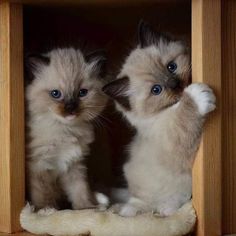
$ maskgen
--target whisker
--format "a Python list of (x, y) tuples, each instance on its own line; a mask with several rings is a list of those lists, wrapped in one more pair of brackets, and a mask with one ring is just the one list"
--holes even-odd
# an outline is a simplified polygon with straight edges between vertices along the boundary
[(112, 121), (106, 117), (100, 114), (97, 116), (102, 119), (111, 124), (112, 124)]
[(101, 128), (105, 125), (101, 122), (102, 121), (98, 119), (99, 116), (100, 115), (92, 112), (87, 111), (87, 113), (90, 117), (91, 118), (93, 123), (99, 128)]

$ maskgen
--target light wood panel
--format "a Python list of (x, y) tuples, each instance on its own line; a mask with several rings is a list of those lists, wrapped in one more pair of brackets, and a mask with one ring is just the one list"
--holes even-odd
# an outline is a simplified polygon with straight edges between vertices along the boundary
[(221, 103), (221, 20), (221, 0), (192, 0), (192, 74), (193, 82), (203, 82), (209, 84), (215, 91), (217, 98), (217, 110), (208, 117), (199, 151), (194, 165), (193, 174), (193, 199), (194, 205), (197, 211), (198, 219), (197, 230), (196, 234), (199, 236), (212, 236), (221, 235)]
[(223, 223), (223, 233), (225, 234), (236, 233), (236, 1), (232, 0), (222, 1), (222, 83), (223, 97), (222, 110), (223, 126), (222, 133), (223, 141), (222, 139), (223, 148), (222, 152), (223, 162), (222, 160), (223, 168)]
[(19, 214), (24, 202), (24, 99), (23, 76), (23, 39), (22, 16), (22, 7), (23, 6), (0, 1), (0, 141), (1, 145), (0, 152), (0, 171), (1, 175), (0, 182), (0, 232), (13, 232), (20, 229), (19, 220)]

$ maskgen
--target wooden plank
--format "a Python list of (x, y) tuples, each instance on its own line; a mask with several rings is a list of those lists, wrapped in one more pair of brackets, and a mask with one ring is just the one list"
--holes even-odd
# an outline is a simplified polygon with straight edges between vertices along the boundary
[[(35, 236), (35, 234), (33, 234), (26, 232), (19, 232), (17, 233), (10, 234), (4, 233), (0, 233), (0, 236)], [(43, 236), (49, 236), (45, 234), (46, 235), (40, 235)]]
[(0, 171), (1, 175), (0, 182), (0, 197), (1, 201), (0, 208), (0, 232), (14, 232), (20, 229), (19, 220), (19, 214), (24, 202), (24, 193), (25, 189), (24, 184), (24, 97), (23, 74), (23, 38), (22, 15), (22, 6), (18, 4), (12, 4), (0, 1), (0, 6), (0, 140), (1, 144), (0, 153)]
[(223, 94), (222, 111), (223, 117), (222, 137), (224, 137), (222, 141), (223, 155), (223, 205), (222, 210), (223, 208), (223, 234), (229, 234), (236, 233), (236, 171), (236, 92), (236, 23), (236, 1), (231, 0), (222, 1), (222, 90)]
[(221, 103), (221, 20), (221, 0), (192, 0), (192, 72), (193, 82), (203, 82), (209, 84), (214, 90), (217, 97), (217, 109), (208, 119), (204, 131), (199, 151), (193, 169), (193, 202), (197, 212), (198, 218), (197, 230), (196, 235), (201, 236), (210, 236), (221, 235)]
[(10, 2), (17, 3), (22, 3), (28, 5), (55, 5), (60, 6), (58, 5), (64, 6), (69, 5), (73, 6), (77, 5), (81, 6), (86, 5), (107, 5), (120, 6), (124, 6), (142, 4), (149, 5), (147, 4), (160, 3), (168, 4), (177, 3), (189, 3), (190, 0), (142, 0), (94, 0), (10, 0)]

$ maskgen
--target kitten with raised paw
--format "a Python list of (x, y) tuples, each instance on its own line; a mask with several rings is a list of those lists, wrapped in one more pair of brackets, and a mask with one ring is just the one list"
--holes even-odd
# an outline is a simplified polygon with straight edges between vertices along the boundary
[(133, 216), (139, 213), (152, 211), (164, 216), (171, 215), (186, 202), (191, 198), (192, 190), (192, 178), (191, 174), (194, 158), (199, 145), (204, 122), (207, 114), (215, 109), (215, 97), (212, 90), (205, 84), (197, 83), (189, 84), (191, 75), (190, 56), (189, 50), (182, 41), (175, 40), (154, 30), (146, 22), (141, 22), (138, 29), (139, 41), (138, 46), (130, 52), (123, 65), (121, 71), (116, 80), (104, 86), (103, 91), (115, 101), (117, 108), (137, 131), (136, 135), (129, 146), (129, 160), (124, 166), (124, 174), (127, 180), (130, 197), (127, 203), (119, 205), (117, 212), (123, 216)]
[(93, 207), (97, 204), (93, 193), (91, 193), (87, 180), (86, 168), (84, 164), (84, 159), (90, 150), (89, 145), (94, 139), (94, 134), (92, 122), (102, 111), (106, 104), (107, 100), (106, 96), (102, 92), (103, 80), (106, 58), (98, 51), (85, 55), (80, 50), (72, 48), (63, 48), (61, 49), (55, 49), (43, 55), (32, 55), (28, 57), (28, 62), (32, 70), (33, 78), (32, 82), (27, 86), (26, 95), (28, 113), (27, 126), (27, 183), (28, 199), (37, 209), (45, 207), (52, 207), (60, 209), (62, 204), (66, 199), (71, 204), (73, 209), (79, 209)]

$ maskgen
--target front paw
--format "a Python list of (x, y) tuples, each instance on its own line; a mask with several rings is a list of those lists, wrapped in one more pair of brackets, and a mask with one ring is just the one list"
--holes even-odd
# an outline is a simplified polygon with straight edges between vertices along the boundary
[(164, 207), (162, 207), (159, 212), (159, 213), (161, 217), (165, 217), (173, 215), (173, 214), (179, 209), (174, 207), (168, 206)]
[(142, 213), (142, 211), (135, 206), (134, 206), (130, 204), (126, 204), (122, 206), (118, 214), (121, 216), (126, 217), (132, 217)]
[(128, 204), (117, 203), (119, 204), (115, 204), (110, 207), (109, 210), (110, 211), (115, 214), (119, 214), (121, 216), (125, 217), (129, 217), (136, 216), (136, 215), (141, 213), (141, 211), (136, 207), (131, 204), (127, 203)]
[(199, 113), (203, 116), (212, 111), (216, 108), (216, 98), (212, 90), (208, 85), (201, 83), (194, 83), (185, 88), (184, 92), (185, 92), (192, 98), (194, 102), (197, 106)]

